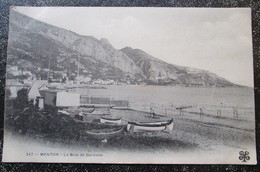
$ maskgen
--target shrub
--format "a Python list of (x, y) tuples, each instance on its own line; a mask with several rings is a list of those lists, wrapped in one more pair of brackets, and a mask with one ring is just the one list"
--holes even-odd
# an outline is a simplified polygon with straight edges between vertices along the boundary
[(6, 120), (6, 123), (10, 129), (14, 129), (17, 133), (17, 131), (22, 134), (26, 134), (28, 133), (34, 135), (41, 135), (48, 138), (53, 138), (62, 139), (67, 142), (70, 142), (70, 140), (78, 140), (80, 137), (80, 132), (85, 130), (85, 124), (75, 122), (72, 117), (59, 113), (56, 107), (50, 107), (47, 111), (40, 110), (28, 101), (28, 89), (22, 89), (17, 92), (17, 97), (14, 101), (14, 107), (16, 110), (12, 116)]
[(19, 109), (23, 110), (25, 108), (29, 106), (28, 93), (28, 89), (22, 88), (24, 89), (19, 90), (17, 93), (17, 97), (14, 101), (13, 107), (15, 108), (13, 109)]

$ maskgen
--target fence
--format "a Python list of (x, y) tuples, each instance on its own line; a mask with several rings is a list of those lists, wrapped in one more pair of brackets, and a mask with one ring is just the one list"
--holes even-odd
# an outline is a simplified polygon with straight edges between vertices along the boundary
[(156, 114), (160, 115), (176, 117), (181, 116), (185, 116), (183, 115), (189, 116), (193, 115), (194, 116), (198, 116), (198, 118), (201, 118), (205, 116), (218, 117), (236, 118), (239, 119), (253, 120), (254, 118), (254, 108), (252, 107), (240, 106), (236, 105), (222, 104), (218, 105), (202, 104), (183, 105), (173, 104), (164, 104), (146, 103), (140, 104), (133, 102), (129, 102), (129, 108), (150, 113), (152, 111)]
[(129, 102), (126, 100), (117, 100), (110, 98), (104, 97), (100, 97), (94, 96), (96, 97), (90, 96), (81, 96), (80, 101), (81, 104), (101, 104), (112, 105), (118, 107), (127, 107), (129, 106)]
[(118, 100), (106, 97), (100, 96), (93, 96), (81, 95), (81, 104), (101, 104), (112, 105), (116, 107), (125, 107), (131, 109), (142, 111), (150, 113), (153, 112), (158, 115), (171, 116), (173, 117), (184, 116), (188, 117), (189, 116), (201, 118), (205, 116), (235, 118), (239, 119), (254, 120), (254, 107), (248, 107), (239, 105), (231, 104), (226, 104), (222, 103), (218, 104), (175, 104), (171, 103), (167, 104), (152, 103), (146, 102), (139, 102), (124, 100)]

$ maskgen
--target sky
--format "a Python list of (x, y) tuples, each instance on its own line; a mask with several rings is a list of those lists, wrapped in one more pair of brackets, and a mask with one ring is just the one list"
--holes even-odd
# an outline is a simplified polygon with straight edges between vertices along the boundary
[(148, 7), (144, 8), (130, 7), (131, 8), (123, 7), (61, 7), (14, 7), (17, 11), (39, 20), (77, 33), (81, 35), (95, 36), (98, 39), (107, 38), (112, 45), (118, 50), (127, 46), (134, 48), (140, 49), (155, 57), (172, 64), (202, 69), (212, 72), (234, 83), (247, 86), (253, 86), (253, 64), (251, 22), (251, 10), (248, 8), (162, 8)]

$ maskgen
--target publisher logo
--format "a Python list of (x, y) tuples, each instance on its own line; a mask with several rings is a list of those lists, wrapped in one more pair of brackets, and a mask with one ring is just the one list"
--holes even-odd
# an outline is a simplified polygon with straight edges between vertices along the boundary
[(246, 162), (250, 160), (249, 152), (247, 151), (240, 151), (239, 154), (239, 160), (243, 161), (241, 162)]

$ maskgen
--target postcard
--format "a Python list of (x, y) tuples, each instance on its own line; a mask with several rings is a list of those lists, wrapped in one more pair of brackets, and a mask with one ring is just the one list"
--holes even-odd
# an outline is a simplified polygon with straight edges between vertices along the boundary
[(85, 163), (166, 164), (256, 164), (255, 114), (251, 14), (251, 8), (173, 8), (109, 7), (32, 7), (13, 6), (10, 10), (6, 74), (5, 109), (3, 162)]

